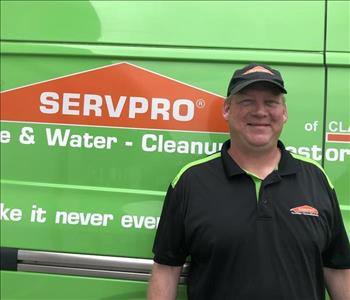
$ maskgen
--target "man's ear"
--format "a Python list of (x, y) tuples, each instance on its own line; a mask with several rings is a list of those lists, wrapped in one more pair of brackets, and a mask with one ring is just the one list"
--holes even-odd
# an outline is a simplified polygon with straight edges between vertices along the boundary
[(288, 119), (288, 111), (287, 106), (288, 105), (284, 104), (285, 108), (284, 106), (283, 121), (285, 123), (286, 123)]
[(228, 101), (225, 101), (223, 106), (222, 111), (223, 118), (224, 118), (227, 122), (229, 118), (230, 104)]

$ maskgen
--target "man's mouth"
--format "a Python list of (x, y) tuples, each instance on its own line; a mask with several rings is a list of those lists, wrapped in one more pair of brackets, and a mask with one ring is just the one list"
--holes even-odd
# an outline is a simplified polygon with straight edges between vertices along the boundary
[(271, 125), (264, 123), (263, 123), (247, 123), (248, 126), (259, 127), (267, 127)]

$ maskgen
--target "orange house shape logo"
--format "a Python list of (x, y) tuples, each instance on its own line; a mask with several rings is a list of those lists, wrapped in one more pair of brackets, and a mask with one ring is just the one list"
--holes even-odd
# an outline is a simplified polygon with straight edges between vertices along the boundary
[(1, 92), (1, 120), (4, 121), (70, 125), (101, 126), (123, 128), (132, 128), (189, 131), (199, 132), (228, 133), (228, 127), (222, 116), (223, 97), (215, 94), (128, 63), (119, 63), (65, 76)]

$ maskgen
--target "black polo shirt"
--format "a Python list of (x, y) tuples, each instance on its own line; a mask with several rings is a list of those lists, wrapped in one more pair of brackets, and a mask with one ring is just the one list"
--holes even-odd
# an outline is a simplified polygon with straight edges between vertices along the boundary
[(222, 300), (226, 299), (253, 300), (257, 299), (320, 300), (325, 298), (324, 291), (323, 266), (342, 269), (350, 268), (350, 248), (348, 238), (344, 228), (339, 207), (333, 187), (321, 168), (315, 163), (289, 153), (280, 141), (281, 158), (277, 169), (262, 180), (257, 200), (254, 179), (236, 164), (227, 151), (230, 145), (228, 140), (223, 146), (221, 151), (184, 167), (176, 177), (168, 189), (153, 249), (156, 263), (174, 266), (181, 266), (189, 255), (191, 261), (188, 279), (188, 300), (202, 300), (209, 299)]

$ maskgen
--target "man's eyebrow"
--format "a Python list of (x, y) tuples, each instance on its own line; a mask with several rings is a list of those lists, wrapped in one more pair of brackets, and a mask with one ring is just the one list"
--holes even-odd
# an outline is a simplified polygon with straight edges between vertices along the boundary
[(245, 96), (248, 96), (246, 93), (242, 92), (237, 95)]

